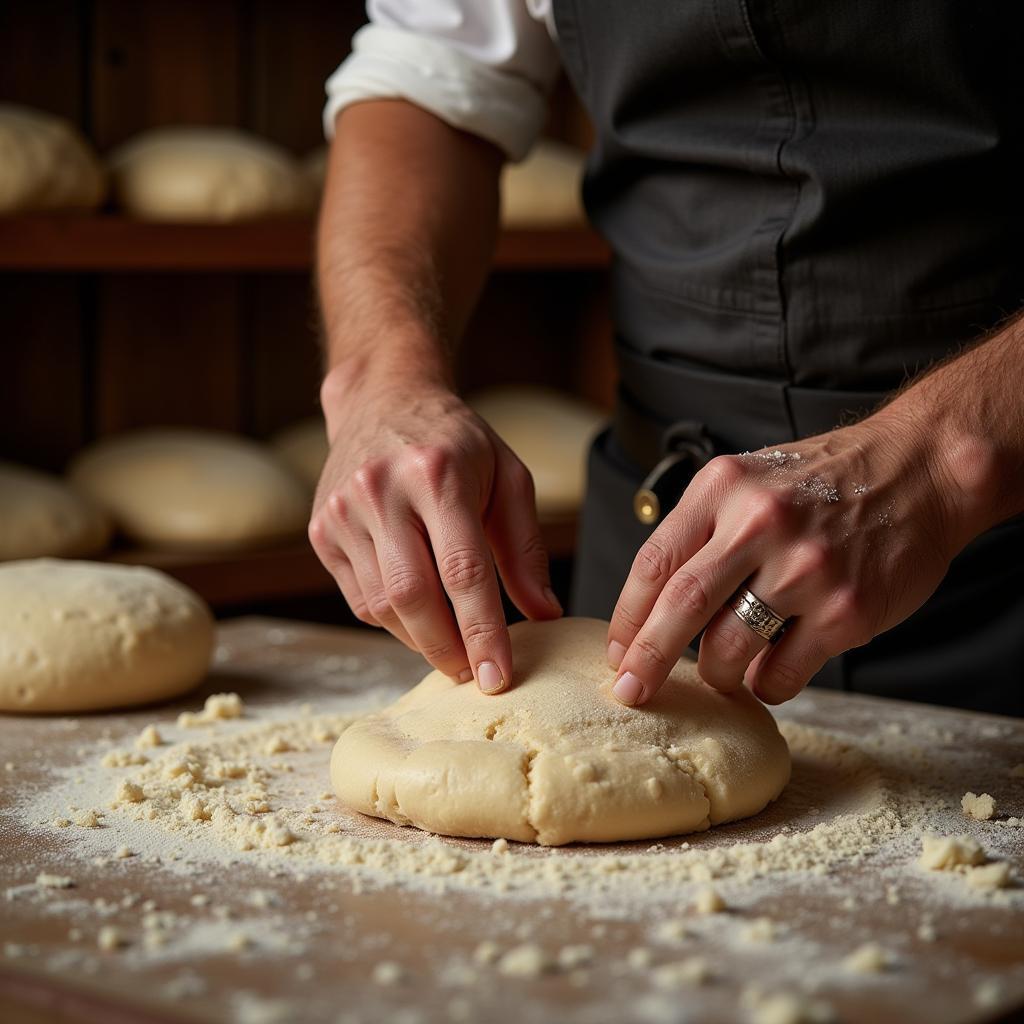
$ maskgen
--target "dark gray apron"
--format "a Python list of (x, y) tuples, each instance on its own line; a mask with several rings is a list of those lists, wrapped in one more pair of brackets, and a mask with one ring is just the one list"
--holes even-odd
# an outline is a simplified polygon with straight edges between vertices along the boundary
[[(556, 0), (555, 15), (564, 64), (593, 120), (597, 137), (583, 191), (589, 215), (615, 251), (611, 283), (622, 378), (617, 421), (593, 446), (572, 610), (608, 617), (638, 547), (652, 531), (633, 517), (633, 495), (658, 458), (638, 457), (633, 428), (644, 422), (656, 436), (681, 421), (701, 426), (712, 453), (737, 452), (820, 433), (865, 410), (905, 379), (1021, 309), (1024, 298), (1024, 140), (1023, 5), (945, 0), (856, 0), (643, 0), (639, 3)], [(1024, 714), (1024, 522), (1018, 519), (985, 534), (958, 556), (937, 593), (905, 623), (830, 663), (816, 682), (863, 692), (1015, 714)]]

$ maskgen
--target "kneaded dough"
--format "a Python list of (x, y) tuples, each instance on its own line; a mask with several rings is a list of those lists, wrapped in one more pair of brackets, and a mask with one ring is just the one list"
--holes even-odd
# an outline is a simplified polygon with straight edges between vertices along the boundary
[(0, 711), (49, 712), (79, 712), (141, 704), (177, 696), (197, 685), (206, 673), (214, 639), (213, 620), (207, 607), (194, 592), (154, 569), (88, 562), (39, 559), (0, 565)]
[(285, 150), (267, 141), (234, 129), (178, 126), (145, 132), (114, 150), (109, 159), (115, 198), (121, 208), (142, 219), (169, 221), (227, 222), (308, 211), (312, 199), (310, 187), (298, 164)]
[(0, 213), (65, 209), (90, 209), (99, 205), (105, 195), (105, 176), (95, 153), (78, 131), (67, 121), (38, 110), (11, 104), (0, 104)]
[(10, 463), (0, 462), (0, 561), (45, 557), (79, 557), (93, 554), (103, 549), (109, 540), (111, 529), (108, 517), (88, 499), (78, 494), (57, 477)]
[(551, 139), (542, 139), (522, 163), (504, 165), (501, 184), (501, 223), (507, 227), (551, 227), (584, 224), (585, 216), (581, 198), (581, 186), (585, 157), (582, 151)]
[(458, 684), (436, 670), (393, 705), (359, 720), (341, 735), (332, 754), (331, 777), (335, 791), (346, 805), (364, 813), (441, 834), (477, 837), (499, 837), (548, 845), (652, 838), (695, 831), (757, 813), (780, 794), (790, 775), (789, 750), (770, 713), (745, 688), (725, 695), (702, 683), (692, 662), (679, 663), (655, 698), (642, 708), (625, 708), (610, 695), (615, 676), (605, 661), (607, 623), (592, 619), (572, 618), (549, 622), (521, 623), (510, 627), (517, 683), (500, 696), (484, 696), (474, 684)]
[(550, 389), (533, 386), (508, 386), (481, 392), (468, 399), (469, 404), (495, 431), (521, 459), (533, 476), (538, 511), (541, 515), (555, 517), (575, 514), (581, 506), (585, 489), (587, 457), (590, 443), (607, 418), (602, 412), (569, 395)]
[(312, 490), (316, 488), (329, 451), (325, 424), (322, 417), (313, 417), (289, 426), (272, 437), (270, 443), (272, 450), (289, 469)]
[(209, 431), (167, 429), (136, 432), (104, 439), (77, 456), (70, 469), (72, 483), (110, 513), (120, 531), (134, 541), (182, 551), (224, 550), (251, 547), (302, 533), (308, 520), (309, 499), (300, 483), (268, 450), (240, 436)]

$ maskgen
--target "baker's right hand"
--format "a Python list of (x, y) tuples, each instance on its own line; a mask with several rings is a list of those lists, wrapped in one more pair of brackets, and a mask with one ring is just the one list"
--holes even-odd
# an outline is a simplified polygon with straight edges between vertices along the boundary
[(382, 626), (449, 676), (465, 683), (474, 678), (483, 692), (500, 693), (512, 680), (512, 657), (495, 568), (513, 602), (529, 619), (551, 619), (562, 613), (550, 584), (547, 554), (538, 529), (532, 479), (527, 469), (497, 435), (448, 388), (415, 383), (372, 385), (347, 390), (343, 401), (324, 402), (331, 446), (314, 501), (308, 536), (319, 558), (330, 571), (355, 615), (365, 623)]

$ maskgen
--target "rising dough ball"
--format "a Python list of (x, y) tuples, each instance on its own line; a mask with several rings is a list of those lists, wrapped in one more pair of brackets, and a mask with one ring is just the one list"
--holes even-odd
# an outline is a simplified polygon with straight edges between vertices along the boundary
[(255, 443), (234, 435), (188, 430), (155, 430), (128, 434), (99, 442), (75, 459), (70, 472), (73, 483), (110, 513), (119, 529), (134, 541), (177, 550), (199, 551), (252, 547), (303, 532), (308, 518), (308, 499), (299, 482), (267, 451)]
[(243, 132), (220, 128), (176, 127), (148, 131), (114, 150), (109, 162), (117, 204), (133, 215), (150, 220), (224, 222), (301, 212), (310, 208), (310, 189), (296, 161), (282, 148)]
[(533, 476), (538, 512), (545, 516), (555, 517), (575, 514), (581, 505), (585, 488), (587, 455), (590, 443), (606, 419), (600, 411), (572, 397), (550, 389), (527, 386), (513, 386), (482, 392), (470, 398), (469, 403), (522, 460)]
[(213, 623), (208, 609), (196, 594), (162, 573), (146, 568), (46, 559), (0, 565), (0, 711), (77, 712), (141, 704), (177, 696), (196, 686), (206, 673), (213, 642)]
[(482, 695), (474, 684), (458, 684), (436, 670), (390, 707), (361, 719), (342, 734), (332, 754), (331, 781), (341, 800), (354, 810), (442, 834), (505, 838), (548, 845), (650, 838), (690, 832), (757, 813), (781, 792), (791, 773), (788, 749), (769, 712), (744, 688), (724, 695), (701, 682), (692, 663), (679, 663), (657, 696), (642, 708), (625, 708), (610, 695), (614, 677), (605, 660), (607, 623), (581, 618), (511, 626), (516, 684), (500, 697)]
[(325, 425), (322, 417), (314, 417), (295, 424), (281, 431), (271, 439), (271, 447), (280, 460), (312, 490), (316, 488), (329, 451)]
[(0, 561), (43, 557), (78, 557), (96, 553), (106, 545), (111, 532), (109, 520), (94, 504), (75, 492), (58, 478), (27, 468), (0, 462)]
[(104, 198), (105, 184), (102, 168), (89, 145), (69, 122), (43, 112), (19, 106), (2, 104), (0, 108), (0, 213), (36, 210), (89, 209), (96, 207)]
[(501, 195), (501, 221), (505, 227), (545, 227), (583, 224), (585, 217), (580, 194), (585, 155), (582, 151), (550, 139), (543, 139), (525, 160), (518, 164), (507, 164), (502, 172)]

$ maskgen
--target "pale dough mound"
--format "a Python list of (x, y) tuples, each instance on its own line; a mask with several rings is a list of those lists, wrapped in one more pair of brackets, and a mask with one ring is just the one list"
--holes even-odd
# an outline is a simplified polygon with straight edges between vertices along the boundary
[(90, 209), (99, 205), (105, 194), (105, 179), (100, 163), (89, 145), (69, 122), (38, 110), (0, 103), (0, 213), (40, 210), (73, 209)]
[(0, 462), (0, 561), (48, 556), (57, 557), (77, 557), (94, 554), (105, 547), (111, 532), (109, 520), (99, 508), (55, 477), (21, 466)]
[(135, 705), (177, 696), (199, 684), (206, 672), (213, 643), (213, 622), (209, 610), (197, 595), (164, 574), (151, 569), (97, 563), (41, 559), (0, 565), (0, 711), (77, 712)]
[(551, 389), (532, 386), (508, 386), (478, 393), (469, 399), (469, 404), (494, 430), (519, 457), (533, 475), (538, 513), (553, 517), (577, 513), (583, 499), (589, 445), (607, 418), (602, 412), (573, 397)]
[(286, 151), (267, 141), (233, 129), (177, 126), (149, 131), (118, 147), (111, 155), (109, 162), (117, 205), (133, 215), (150, 220), (226, 222), (302, 212), (310, 208), (310, 188), (297, 162)]
[(270, 443), (272, 449), (281, 461), (312, 490), (316, 488), (329, 451), (325, 424), (322, 417), (313, 417), (289, 426), (272, 437)]
[(578, 225), (586, 222), (581, 197), (581, 186), (585, 157), (582, 151), (551, 139), (542, 139), (522, 163), (504, 165), (501, 186), (501, 222), (507, 227), (545, 227)]
[(308, 518), (308, 498), (299, 482), (264, 448), (244, 438), (215, 432), (167, 429), (125, 434), (99, 442), (77, 457), (70, 470), (71, 482), (111, 514), (118, 528), (132, 540), (160, 547), (196, 551), (252, 547), (303, 532)]
[(346, 805), (361, 812), (440, 834), (504, 838), (547, 845), (651, 838), (690, 832), (757, 813), (778, 796), (790, 777), (790, 753), (769, 712), (745, 688), (725, 696), (702, 683), (692, 663), (679, 663), (656, 698), (643, 708), (625, 708), (609, 694), (615, 677), (605, 661), (606, 622), (578, 618), (514, 625), (511, 631), (517, 683), (505, 695), (487, 697), (474, 684), (458, 684), (436, 670), (390, 707), (359, 720), (341, 735), (332, 754), (331, 775), (335, 791)]

